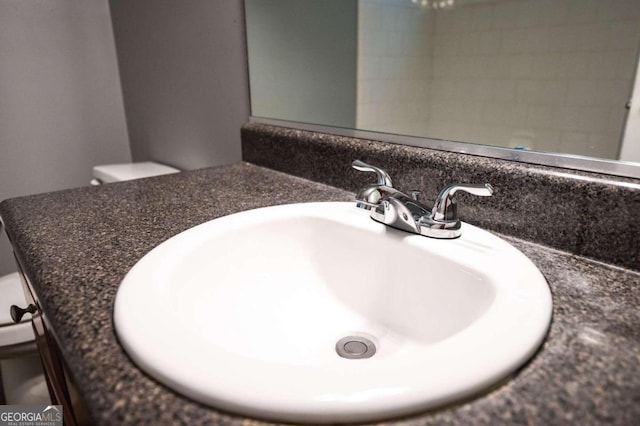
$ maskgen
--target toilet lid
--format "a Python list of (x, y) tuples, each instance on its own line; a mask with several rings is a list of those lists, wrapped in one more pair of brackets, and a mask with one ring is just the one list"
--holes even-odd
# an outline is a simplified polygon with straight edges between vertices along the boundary
[(18, 272), (0, 277), (0, 348), (6, 346), (19, 344), (35, 340), (29, 314), (25, 315), (21, 323), (15, 324), (10, 316), (10, 306), (14, 304), (21, 307), (26, 307), (26, 303), (20, 278)]
[(137, 163), (113, 164), (93, 166), (93, 177), (104, 183), (107, 183), (137, 179), (162, 175), (176, 173), (181, 171), (174, 168), (163, 164), (152, 162), (139, 162)]

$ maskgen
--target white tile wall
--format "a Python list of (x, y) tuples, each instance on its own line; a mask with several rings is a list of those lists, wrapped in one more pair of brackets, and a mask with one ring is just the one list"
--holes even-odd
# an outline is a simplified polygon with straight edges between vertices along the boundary
[(429, 83), (431, 68), (431, 37), (426, 34), (433, 26), (431, 13), (408, 0), (368, 0), (359, 2), (358, 74), (357, 127), (376, 131), (400, 133), (414, 133), (420, 129), (428, 117), (430, 105), (426, 100), (430, 97)]
[(542, 151), (563, 152), (616, 159), (625, 113), (624, 106), (630, 94), (640, 39), (640, 0), (501, 0), (481, 2), (459, 0), (452, 10), (428, 11), (409, 0), (361, 0), (359, 22), (358, 128), (506, 146), (524, 145)]

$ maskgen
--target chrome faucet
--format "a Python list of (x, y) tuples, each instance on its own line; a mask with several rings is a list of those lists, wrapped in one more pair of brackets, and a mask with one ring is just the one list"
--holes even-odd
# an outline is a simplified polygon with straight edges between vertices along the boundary
[(410, 196), (392, 187), (391, 179), (385, 171), (377, 167), (365, 163), (356, 159), (352, 164), (353, 168), (362, 171), (371, 171), (376, 173), (378, 177), (378, 183), (366, 186), (356, 194), (357, 206), (371, 211), (370, 215), (372, 219), (387, 225), (401, 230), (434, 238), (445, 239), (458, 238), (461, 234), (461, 223), (458, 216), (454, 194), (459, 191), (463, 191), (479, 196), (490, 196), (494, 193), (491, 184), (467, 185), (458, 184), (449, 186), (440, 192), (432, 209), (428, 208), (418, 200), (418, 193), (414, 191)]

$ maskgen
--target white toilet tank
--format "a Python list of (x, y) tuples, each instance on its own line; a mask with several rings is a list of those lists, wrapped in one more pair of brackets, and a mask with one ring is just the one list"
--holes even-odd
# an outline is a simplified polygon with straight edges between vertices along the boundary
[(140, 162), (136, 163), (132, 163), (114, 164), (93, 166), (93, 178), (91, 182), (92, 185), (97, 185), (114, 182), (130, 180), (181, 172), (180, 170), (166, 165), (154, 162)]

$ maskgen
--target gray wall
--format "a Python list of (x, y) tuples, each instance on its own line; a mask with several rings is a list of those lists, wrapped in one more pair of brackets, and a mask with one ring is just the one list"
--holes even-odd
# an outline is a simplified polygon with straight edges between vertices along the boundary
[(249, 108), (243, 11), (242, 0), (110, 0), (111, 10), (132, 153), (135, 161), (152, 160), (162, 162), (183, 169), (192, 169), (236, 162), (241, 159), (240, 128), (248, 119)]
[(246, 6), (252, 114), (256, 116), (353, 128), (356, 123), (357, 35), (357, 0), (246, 0)]
[[(108, 6), (106, 0), (1, 0), (0, 5), (0, 200), (13, 197), (86, 185), (90, 181), (92, 165), (131, 161)], [(0, 275), (15, 270), (9, 244), (3, 233), (0, 237)]]

